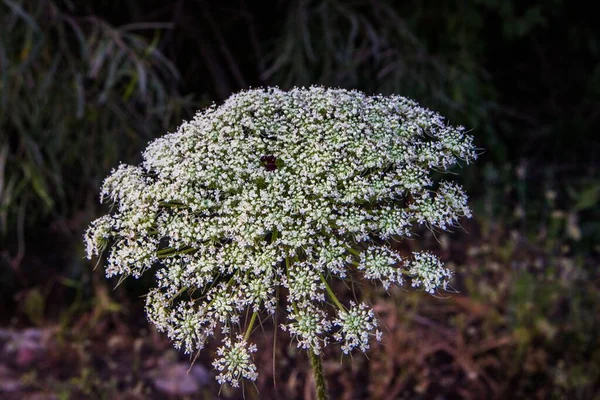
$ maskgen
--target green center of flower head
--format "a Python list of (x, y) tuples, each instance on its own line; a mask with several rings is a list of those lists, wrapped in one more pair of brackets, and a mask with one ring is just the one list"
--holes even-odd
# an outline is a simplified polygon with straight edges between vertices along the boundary
[[(449, 229), (461, 217), (470, 215), (466, 196), (459, 185), (445, 181), (435, 184), (429, 173), (445, 171), (461, 160), (467, 163), (477, 158), (471, 137), (460, 127), (449, 127), (438, 114), (423, 108), (411, 100), (398, 96), (368, 96), (356, 91), (315, 87), (282, 91), (278, 89), (251, 90), (234, 95), (218, 107), (209, 107), (171, 133), (152, 142), (144, 153), (144, 162), (139, 166), (120, 165), (104, 182), (101, 199), (115, 203), (114, 212), (93, 222), (85, 237), (88, 257), (96, 256), (109, 247), (106, 274), (138, 277), (154, 266), (158, 285), (147, 297), (148, 319), (187, 352), (197, 351), (220, 327), (226, 339), (215, 363), (220, 381), (237, 384), (240, 377), (255, 379), (256, 371), (249, 354), (254, 348), (247, 340), (258, 313), (273, 314), (278, 306), (279, 288), (284, 289), (289, 321), (281, 327), (297, 338), (299, 346), (317, 353), (334, 338), (346, 353), (356, 348), (366, 352), (371, 335), (380, 338), (374, 314), (366, 304), (342, 305), (329, 285), (332, 279), (346, 279), (349, 273), (361, 273), (365, 279), (380, 281), (386, 289), (410, 279), (412, 286), (432, 292), (445, 287), (452, 275), (432, 253), (417, 253), (410, 259), (402, 258), (390, 245), (389, 240), (410, 236), (412, 226), (424, 224), (433, 229)], [(253, 317), (250, 322), (241, 319), (249, 309)]]

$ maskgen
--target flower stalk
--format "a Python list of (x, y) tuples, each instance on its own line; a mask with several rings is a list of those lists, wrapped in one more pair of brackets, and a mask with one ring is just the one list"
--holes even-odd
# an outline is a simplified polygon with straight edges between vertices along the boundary
[(314, 380), (317, 400), (327, 400), (329, 397), (327, 392), (327, 388), (323, 370), (323, 367), (321, 357), (313, 351), (309, 351), (310, 362)]

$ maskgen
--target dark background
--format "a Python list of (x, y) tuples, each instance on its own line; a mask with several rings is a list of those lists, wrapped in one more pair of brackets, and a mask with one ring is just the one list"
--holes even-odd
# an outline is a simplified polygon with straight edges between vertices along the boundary
[[(597, 17), (585, 2), (554, 0), (525, 2), (513, 0), (416, 1), (366, 0), (280, 1), (122, 0), (118, 1), (0, 0), (0, 322), (0, 398), (213, 398), (219, 389), (209, 374), (212, 346), (199, 358), (195, 374), (185, 374), (190, 361), (171, 350), (170, 344), (147, 325), (142, 311), (143, 295), (153, 282), (129, 280), (114, 291), (115, 282), (105, 280), (101, 269), (83, 258), (82, 234), (88, 223), (107, 209), (98, 204), (99, 187), (106, 174), (121, 161), (134, 165), (149, 140), (173, 130), (197, 110), (246, 87), (321, 85), (360, 89), (368, 93), (402, 94), (440, 112), (452, 123), (467, 126), (483, 153), (477, 163), (460, 171), (458, 176), (470, 194), (475, 217), (463, 223), (466, 230), (435, 238), (425, 233), (409, 247), (433, 249), (455, 268), (458, 294), (440, 298), (398, 290), (387, 296), (374, 289), (363, 289), (387, 327), (383, 344), (341, 363), (333, 348), (325, 369), (334, 398), (524, 398), (591, 399), (600, 397), (600, 273), (600, 190), (599, 165), (600, 73)], [(273, 323), (266, 320), (256, 359), (261, 375), (256, 387), (245, 386), (248, 398), (302, 398), (311, 394), (307, 360), (282, 334), (273, 346)], [(223, 390), (221, 396), (238, 397), (242, 392)]]

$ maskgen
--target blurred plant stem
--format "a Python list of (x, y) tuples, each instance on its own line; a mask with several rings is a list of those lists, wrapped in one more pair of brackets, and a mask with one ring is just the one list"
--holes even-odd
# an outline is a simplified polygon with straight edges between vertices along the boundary
[(326, 382), (324, 377), (321, 357), (312, 351), (308, 351), (310, 359), (311, 367), (313, 374), (316, 392), (317, 398), (319, 400), (326, 400), (329, 398), (327, 392)]

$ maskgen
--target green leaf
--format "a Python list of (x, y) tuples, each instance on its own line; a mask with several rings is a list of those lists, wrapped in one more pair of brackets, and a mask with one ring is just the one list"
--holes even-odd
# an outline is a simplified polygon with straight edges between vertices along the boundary
[(574, 208), (576, 211), (580, 211), (588, 209), (595, 207), (598, 203), (600, 199), (600, 183), (597, 183), (584, 189), (580, 192), (576, 194), (577, 201)]

